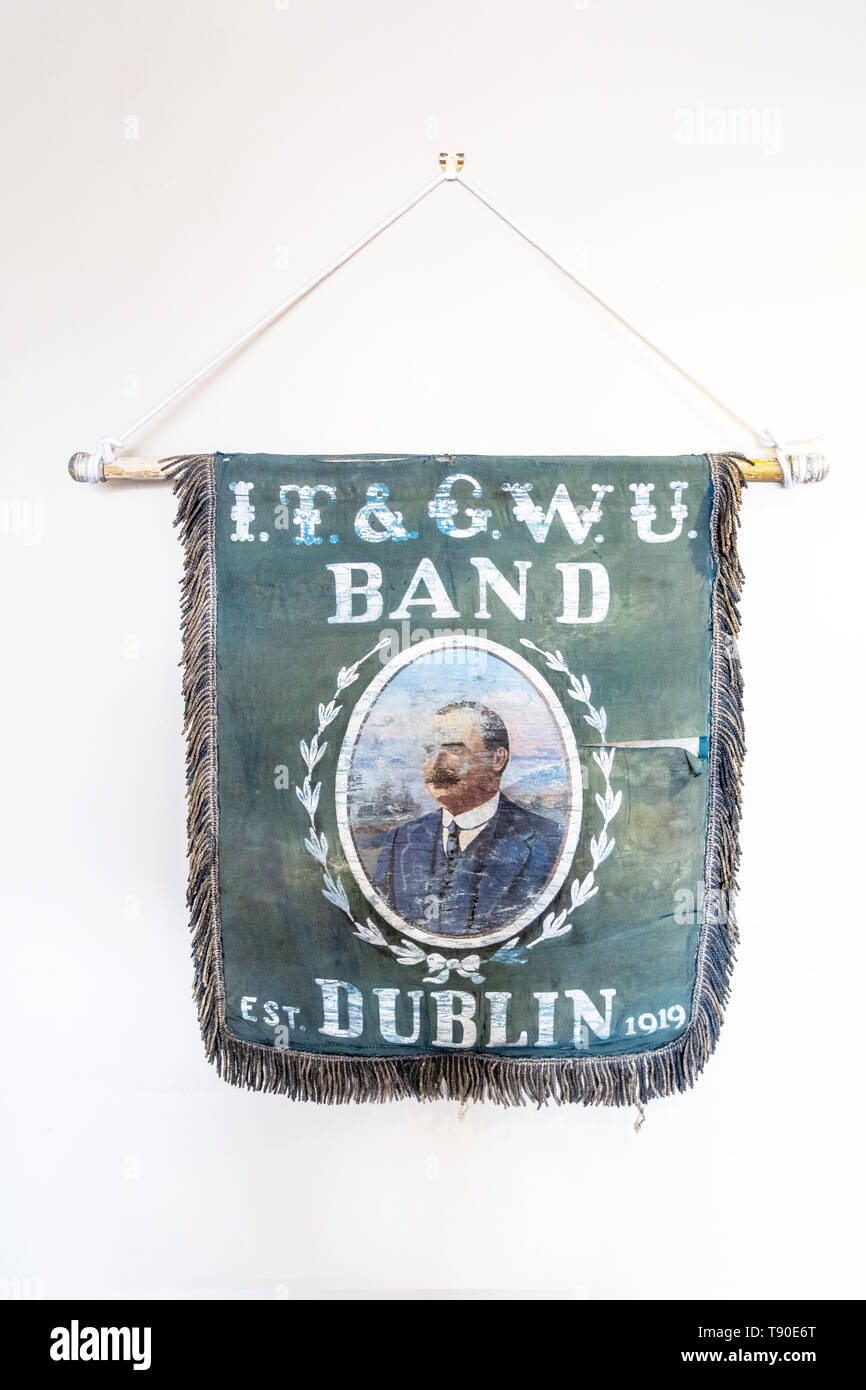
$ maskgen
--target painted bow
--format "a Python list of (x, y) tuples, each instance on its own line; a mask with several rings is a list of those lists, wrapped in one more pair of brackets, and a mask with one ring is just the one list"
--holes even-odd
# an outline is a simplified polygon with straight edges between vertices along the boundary
[(475, 954), (467, 956), (461, 960), (455, 957), (447, 958), (438, 953), (427, 954), (426, 962), (429, 969), (434, 973), (424, 978), (425, 982), (431, 982), (442, 984), (447, 982), (451, 971), (455, 971), (460, 975), (469, 979), (474, 983), (479, 983), (483, 981), (483, 975), (477, 973), (481, 962), (479, 955)]

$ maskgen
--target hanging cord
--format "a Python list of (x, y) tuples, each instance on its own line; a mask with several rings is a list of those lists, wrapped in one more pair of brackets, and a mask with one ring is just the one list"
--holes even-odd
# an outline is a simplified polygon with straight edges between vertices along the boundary
[(100, 446), (113, 445), (117, 451), (154, 419), (250, 343), (365, 247), (395, 223), (446, 180), (445, 174), (439, 174), (310, 279), (307, 283), (284, 300), (166, 396), (118, 436), (100, 442)]
[(768, 430), (759, 431), (691, 374), (596, 293), (549, 250), (462, 176), (463, 156), (440, 156), (441, 172), (288, 297), (168, 394), (118, 436), (102, 438), (93, 454), (76, 454), (70, 461), (70, 473), (82, 482), (103, 480), (105, 465), (114, 461), (123, 446), (147, 425), (243, 349), (322, 283), (444, 182), (457, 182), (543, 256), (620, 325), (754, 439), (763, 448), (772, 449), (780, 463), (784, 483), (819, 480), (826, 472), (826, 463), (820, 455), (803, 455), (805, 474), (794, 479), (786, 450)]
[(682, 377), (750, 435), (763, 447), (767, 447), (763, 432), (756, 429), (738, 414), (598, 295), (551, 252), (479, 191), (475, 186), (459, 174), (455, 180), (529, 244), (548, 260), (601, 308), (659, 358)]

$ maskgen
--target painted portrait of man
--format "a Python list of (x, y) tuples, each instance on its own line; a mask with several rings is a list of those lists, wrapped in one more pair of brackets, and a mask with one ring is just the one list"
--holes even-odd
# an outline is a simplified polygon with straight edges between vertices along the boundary
[(498, 713), (478, 702), (466, 699), (442, 705), (419, 740), (424, 786), (437, 805), (435, 810), (389, 829), (379, 852), (374, 881), (377, 891), (402, 918), (443, 936), (464, 937), (501, 928), (526, 908), (551, 877), (564, 836), (560, 824), (522, 806), (501, 792), (501, 782), (511, 756), (508, 728)]

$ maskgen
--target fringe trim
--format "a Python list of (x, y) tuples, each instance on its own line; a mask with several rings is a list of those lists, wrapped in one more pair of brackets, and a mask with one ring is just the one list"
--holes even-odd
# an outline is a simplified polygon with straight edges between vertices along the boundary
[(673, 1042), (653, 1051), (614, 1057), (519, 1059), (455, 1052), (419, 1057), (355, 1057), (297, 1051), (246, 1042), (227, 1028), (218, 885), (215, 505), (214, 456), (181, 456), (164, 461), (163, 472), (171, 479), (178, 506), (176, 521), (185, 553), (181, 608), (187, 760), (188, 891), (195, 997), (207, 1058), (229, 1084), (319, 1103), (381, 1102), (413, 1098), (422, 1101), (450, 1098), (461, 1102), (490, 1100), (505, 1105), (535, 1104), (636, 1105), (691, 1088), (715, 1048), (727, 1003), (738, 935), (733, 909), (739, 853), (740, 779), (745, 750), (742, 705), (743, 682), (736, 649), (742, 576), (735, 543), (744, 480), (736, 463), (743, 455), (707, 455), (712, 483), (711, 544), (713, 557), (711, 706), (704, 921), (700, 936), (692, 1011), (688, 1026)]

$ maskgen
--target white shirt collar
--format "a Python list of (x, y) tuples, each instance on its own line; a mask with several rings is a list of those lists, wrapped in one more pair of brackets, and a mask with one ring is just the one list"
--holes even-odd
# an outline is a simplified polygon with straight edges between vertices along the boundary
[(477, 829), (491, 819), (498, 809), (501, 794), (497, 791), (492, 798), (471, 809), (454, 816), (443, 806), (443, 823), (446, 830), (455, 819), (459, 830)]

